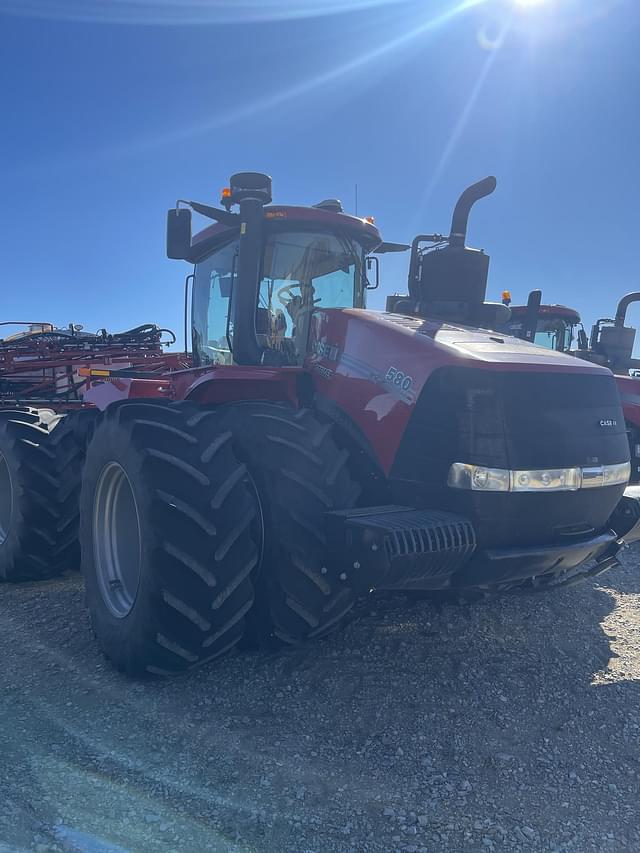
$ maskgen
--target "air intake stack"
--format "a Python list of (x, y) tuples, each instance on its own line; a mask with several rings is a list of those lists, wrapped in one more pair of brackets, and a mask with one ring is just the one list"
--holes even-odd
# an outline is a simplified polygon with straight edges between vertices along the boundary
[[(417, 308), (417, 313), (469, 324), (485, 325), (497, 322), (496, 315), (504, 315), (509, 311), (506, 306), (485, 303), (489, 263), (489, 256), (481, 250), (470, 248), (465, 245), (469, 214), (474, 204), (480, 199), (491, 194), (496, 189), (496, 178), (488, 177), (467, 188), (460, 197), (455, 207), (449, 237), (438, 235), (419, 235), (413, 240), (409, 280), (409, 293)], [(423, 248), (424, 243), (435, 244)]]

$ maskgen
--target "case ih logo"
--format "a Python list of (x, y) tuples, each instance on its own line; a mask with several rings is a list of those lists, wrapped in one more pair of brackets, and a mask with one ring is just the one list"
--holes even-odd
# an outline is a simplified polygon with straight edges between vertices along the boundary
[(617, 426), (617, 420), (613, 419), (600, 419), (599, 426), (603, 428), (609, 428)]

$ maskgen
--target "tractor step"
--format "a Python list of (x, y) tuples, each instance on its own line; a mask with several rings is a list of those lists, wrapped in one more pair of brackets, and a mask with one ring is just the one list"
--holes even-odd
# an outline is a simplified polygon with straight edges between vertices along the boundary
[(366, 590), (376, 587), (411, 589), (439, 589), (448, 584), (449, 578), (471, 558), (476, 546), (475, 532), (472, 525), (466, 518), (451, 513), (390, 505), (326, 513), (327, 529), (337, 571)]

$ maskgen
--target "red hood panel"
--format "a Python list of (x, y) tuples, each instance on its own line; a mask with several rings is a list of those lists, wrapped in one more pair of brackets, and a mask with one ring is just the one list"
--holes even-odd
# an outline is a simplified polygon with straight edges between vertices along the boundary
[(605, 368), (585, 362), (576, 365), (576, 359), (565, 354), (534, 345), (520, 339), (491, 331), (444, 323), (382, 312), (354, 310), (348, 312), (370, 322), (392, 326), (423, 341), (426, 348), (439, 351), (447, 361), (458, 360), (509, 365), (511, 369), (531, 367), (568, 370), (574, 372), (593, 372), (602, 373)]

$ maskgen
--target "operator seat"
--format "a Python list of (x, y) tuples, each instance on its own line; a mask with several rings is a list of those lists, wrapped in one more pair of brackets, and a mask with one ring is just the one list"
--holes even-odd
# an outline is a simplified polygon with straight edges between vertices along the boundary
[(283, 311), (280, 308), (273, 311), (267, 308), (261, 307), (256, 308), (256, 333), (260, 346), (264, 349), (287, 351), (287, 336), (287, 321)]
[(257, 335), (269, 335), (272, 327), (271, 320), (271, 313), (267, 308), (259, 307), (256, 310), (256, 318), (255, 323)]

